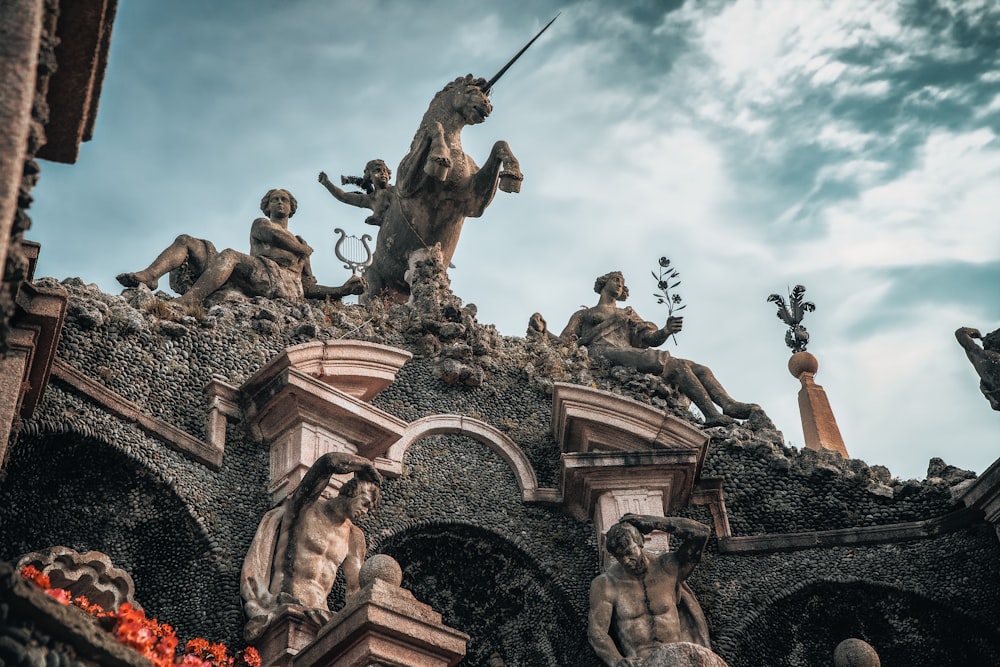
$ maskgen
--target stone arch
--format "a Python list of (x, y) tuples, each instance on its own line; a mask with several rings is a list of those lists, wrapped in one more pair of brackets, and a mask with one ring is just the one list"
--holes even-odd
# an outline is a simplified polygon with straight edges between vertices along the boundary
[(207, 617), (199, 611), (218, 598), (220, 588), (238, 589), (235, 572), (228, 572), (218, 557), (218, 551), (204, 525), (170, 481), (135, 454), (99, 438), (89, 429), (33, 429), (21, 433), (6, 465), (4, 478), (0, 483), (0, 559), (13, 560), (24, 553), (61, 545), (81, 551), (94, 550), (108, 554), (115, 566), (127, 571), (135, 581), (136, 597), (148, 614), (174, 626), (181, 634), (221, 637), (238, 636), (243, 620), (238, 601)]
[(924, 594), (877, 582), (847, 577), (818, 579), (802, 582), (781, 593), (750, 614), (737, 630), (721, 634), (715, 643), (716, 650), (734, 667), (768, 664), (806, 667), (831, 663), (835, 646), (844, 639), (855, 636), (870, 643), (879, 653), (882, 664), (943, 667), (1000, 664), (1000, 634), (960, 610)]
[(401, 526), (373, 542), (371, 552), (392, 555), (403, 568), (403, 586), (443, 615), (444, 623), (470, 634), (467, 656), (462, 665), (487, 666), (490, 655), (496, 650), (511, 665), (600, 667), (587, 641), (586, 620), (577, 613), (566, 592), (557, 585), (551, 571), (532, 556), (527, 544), (501, 531), (464, 522), (416, 521)]
[(440, 414), (421, 418), (409, 424), (402, 437), (386, 453), (385, 458), (389, 461), (392, 470), (401, 471), (403, 458), (406, 451), (413, 443), (428, 436), (447, 434), (459, 434), (467, 436), (485, 445), (499, 455), (510, 467), (516, 479), (524, 501), (528, 502), (539, 499), (539, 488), (536, 474), (530, 461), (522, 449), (511, 439), (493, 426), (479, 420), (461, 415), (449, 414)]

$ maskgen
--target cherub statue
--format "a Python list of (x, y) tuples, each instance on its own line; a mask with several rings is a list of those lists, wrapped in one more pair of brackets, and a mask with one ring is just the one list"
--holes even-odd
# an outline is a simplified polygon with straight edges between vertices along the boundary
[(341, 176), (341, 185), (353, 184), (363, 188), (364, 192), (346, 192), (331, 181), (326, 173), (321, 171), (317, 179), (335, 198), (344, 203), (361, 208), (368, 208), (374, 213), (366, 218), (365, 223), (376, 226), (381, 226), (384, 216), (392, 202), (394, 192), (393, 188), (389, 183), (391, 176), (391, 171), (382, 159), (374, 159), (366, 163), (362, 178)]
[(593, 290), (601, 296), (596, 306), (576, 311), (559, 337), (565, 340), (574, 340), (580, 345), (586, 346), (591, 355), (607, 358), (613, 364), (632, 367), (641, 372), (659, 374), (666, 383), (674, 385), (698, 407), (704, 416), (706, 426), (718, 426), (734, 423), (735, 419), (746, 419), (758, 405), (735, 401), (724, 389), (709, 368), (691, 361), (674, 357), (668, 351), (649, 349), (663, 344), (670, 335), (682, 329), (683, 317), (669, 316), (663, 328), (641, 319), (631, 307), (619, 308), (615, 302), (627, 300), (629, 293), (621, 272), (614, 271), (597, 278)]
[(286, 189), (272, 189), (265, 194), (260, 203), (261, 210), (267, 217), (257, 218), (251, 225), (249, 255), (230, 249), (219, 252), (210, 241), (181, 234), (143, 271), (118, 274), (116, 280), (125, 287), (136, 287), (141, 283), (152, 289), (156, 288), (159, 278), (169, 272), (171, 288), (183, 295), (171, 303), (181, 307), (200, 305), (212, 294), (224, 286), (234, 288), (248, 296), (260, 296), (293, 300), (330, 298), (340, 299), (347, 295), (363, 293), (365, 284), (362, 278), (353, 276), (341, 287), (320, 286), (313, 274), (309, 259), (313, 250), (302, 237), (288, 232), (288, 221), (297, 210), (297, 201)]
[[(369, 460), (347, 453), (334, 452), (323, 455), (313, 464), (291, 496), (263, 517), (243, 564), (240, 590), (247, 619), (244, 634), (247, 641), (252, 642), (263, 633), (283, 606), (298, 607), (320, 628), (331, 615), (327, 602), (339, 568), (344, 574), (348, 598), (359, 590), (358, 576), (367, 549), (364, 533), (352, 523), (379, 505), (382, 478)], [(333, 474), (355, 473), (334, 498), (324, 499), (322, 495)]]

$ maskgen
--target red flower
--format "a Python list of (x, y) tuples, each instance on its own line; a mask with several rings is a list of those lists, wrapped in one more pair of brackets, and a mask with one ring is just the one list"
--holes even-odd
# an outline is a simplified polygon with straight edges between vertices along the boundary
[(29, 565), (22, 568), (20, 572), (23, 577), (34, 583), (41, 588), (46, 589), (52, 587), (48, 576), (44, 574), (32, 565)]
[(45, 593), (63, 605), (69, 605), (72, 598), (70, 592), (64, 589), (46, 589)]

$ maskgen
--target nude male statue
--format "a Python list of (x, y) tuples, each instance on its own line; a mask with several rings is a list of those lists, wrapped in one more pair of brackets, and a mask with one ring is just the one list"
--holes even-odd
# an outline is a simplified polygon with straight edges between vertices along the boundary
[[(626, 514), (606, 535), (606, 548), (617, 560), (605, 572), (594, 579), (590, 591), (590, 610), (588, 620), (588, 637), (596, 653), (608, 667), (636, 667), (659, 646), (677, 642), (689, 642), (710, 648), (706, 622), (692, 591), (685, 581), (699, 562), (710, 535), (710, 527), (689, 519)], [(678, 550), (658, 555), (643, 549), (643, 535), (656, 530), (666, 531), (685, 541)]]
[[(241, 592), (248, 621), (243, 632), (248, 643), (260, 636), (270, 624), (281, 606), (297, 607), (319, 627), (329, 620), (331, 614), (327, 602), (339, 568), (344, 573), (348, 597), (359, 590), (358, 576), (367, 548), (364, 534), (353, 522), (363, 517), (379, 503), (382, 478), (369, 460), (351, 454), (336, 452), (323, 455), (313, 464), (291, 496), (262, 519), (243, 564), (241, 579)], [(356, 475), (344, 485), (337, 496), (327, 499), (320, 497), (333, 474), (345, 474), (352, 471)]]
[(600, 295), (597, 306), (580, 310), (573, 314), (560, 336), (564, 340), (574, 340), (587, 347), (593, 356), (602, 356), (617, 365), (628, 366), (645, 373), (659, 374), (666, 383), (674, 385), (698, 407), (704, 416), (706, 426), (717, 426), (731, 424), (737, 419), (749, 418), (752, 410), (759, 407), (754, 404), (735, 401), (725, 390), (708, 367), (688, 360), (675, 357), (665, 350), (648, 349), (662, 345), (670, 335), (680, 331), (683, 325), (683, 317), (668, 317), (664, 327), (645, 321), (630, 307), (618, 308), (615, 301), (625, 301), (629, 295), (622, 272), (614, 271), (597, 278), (593, 290)]
[(366, 286), (361, 278), (353, 276), (342, 287), (329, 287), (318, 285), (311, 268), (309, 258), (313, 250), (302, 238), (288, 231), (288, 222), (297, 209), (297, 201), (286, 189), (271, 189), (261, 199), (260, 208), (267, 218), (257, 218), (250, 228), (250, 255), (228, 248), (219, 253), (211, 242), (182, 234), (143, 271), (118, 274), (115, 279), (125, 287), (135, 287), (142, 283), (154, 290), (160, 277), (170, 272), (170, 286), (183, 295), (170, 303), (183, 308), (202, 304), (207, 297), (224, 286), (235, 287), (248, 296), (263, 296), (297, 301), (306, 298), (322, 299), (327, 297), (338, 299), (350, 294), (361, 294)]

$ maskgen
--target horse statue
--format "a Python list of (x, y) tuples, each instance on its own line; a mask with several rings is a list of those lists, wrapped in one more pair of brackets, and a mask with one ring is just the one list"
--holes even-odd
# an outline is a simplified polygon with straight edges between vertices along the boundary
[(490, 81), (468, 74), (449, 83), (433, 97), (416, 132), (409, 151), (398, 164), (396, 185), (388, 190), (391, 200), (382, 215), (372, 265), (364, 272), (369, 286), (360, 299), (363, 304), (378, 296), (400, 304), (408, 300), (410, 289), (404, 278), (411, 252), (440, 245), (444, 265), (449, 267), (466, 217), (480, 217), (493, 199), (498, 188), (506, 192), (519, 192), (523, 176), (518, 162), (506, 141), (497, 141), (481, 169), (462, 148), (461, 133), (464, 126), (482, 123), (493, 112), (489, 97), (492, 86), (552, 23), (553, 17)]
[(482, 123), (492, 111), (486, 80), (470, 74), (450, 82), (434, 96), (416, 132), (409, 151), (397, 168), (397, 183), (391, 191), (392, 200), (381, 221), (372, 263), (365, 274), (369, 287), (361, 299), (363, 303), (374, 297), (387, 297), (394, 302), (403, 303), (409, 298), (409, 287), (404, 278), (410, 253), (440, 244), (445, 266), (450, 264), (466, 217), (480, 217), (493, 199), (498, 188), (508, 192), (518, 192), (523, 176), (517, 160), (506, 141), (497, 141), (482, 168), (462, 149), (461, 132), (466, 125)]

